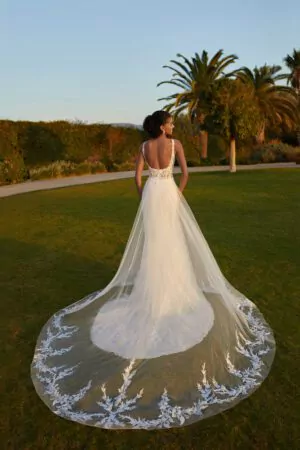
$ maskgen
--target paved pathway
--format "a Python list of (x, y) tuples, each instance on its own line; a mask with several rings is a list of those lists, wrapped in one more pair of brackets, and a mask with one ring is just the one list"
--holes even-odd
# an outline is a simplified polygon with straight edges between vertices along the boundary
[[(29, 181), (22, 183), (9, 185), (0, 187), (0, 197), (5, 197), (35, 191), (53, 189), (84, 184), (96, 183), (106, 181), (129, 178), (133, 178), (135, 174), (134, 170), (125, 172), (114, 172), (70, 177), (33, 181)], [(244, 165), (237, 166), (237, 171), (244, 170), (256, 170), (270, 168), (300, 168), (300, 165), (295, 163), (272, 163), (268, 164)], [(189, 173), (200, 172), (227, 171), (229, 170), (228, 166), (209, 166), (205, 167), (189, 167)], [(174, 173), (180, 173), (180, 168), (176, 167), (174, 169)], [(147, 169), (142, 175), (148, 175)]]

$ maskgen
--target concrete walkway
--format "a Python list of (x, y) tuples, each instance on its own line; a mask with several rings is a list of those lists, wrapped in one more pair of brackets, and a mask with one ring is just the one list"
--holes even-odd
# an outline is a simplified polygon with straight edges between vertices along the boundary
[[(70, 177), (33, 181), (29, 181), (22, 183), (9, 185), (0, 187), (0, 197), (6, 197), (34, 191), (54, 189), (59, 188), (84, 184), (88, 184), (134, 177), (136, 171), (129, 171), (125, 172), (117, 172), (103, 173)], [(243, 165), (237, 166), (237, 171), (244, 170), (255, 170), (273, 168), (300, 168), (300, 165), (295, 163), (271, 163), (267, 164)], [(208, 166), (206, 167), (188, 167), (189, 173), (200, 172), (229, 171), (229, 166)], [(180, 168), (175, 166), (173, 174), (180, 173)], [(149, 175), (147, 170), (142, 172), (144, 176)]]

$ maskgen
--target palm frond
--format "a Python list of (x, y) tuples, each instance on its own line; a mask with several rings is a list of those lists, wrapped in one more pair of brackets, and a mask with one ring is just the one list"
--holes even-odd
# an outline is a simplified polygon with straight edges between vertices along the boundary
[(188, 117), (196, 116), (203, 117), (203, 115), (207, 115), (212, 108), (212, 99), (219, 88), (220, 81), (224, 76), (223, 71), (238, 58), (236, 55), (223, 56), (223, 50), (220, 50), (209, 60), (208, 54), (204, 49), (201, 54), (195, 53), (193, 57), (189, 59), (180, 53), (176, 55), (179, 60), (172, 59), (169, 64), (162, 67), (172, 70), (172, 75), (170, 79), (158, 83), (157, 86), (165, 84), (173, 85), (182, 90), (175, 93), (169, 96), (158, 99), (170, 102), (167, 106), (169, 108), (182, 111), (187, 110)]

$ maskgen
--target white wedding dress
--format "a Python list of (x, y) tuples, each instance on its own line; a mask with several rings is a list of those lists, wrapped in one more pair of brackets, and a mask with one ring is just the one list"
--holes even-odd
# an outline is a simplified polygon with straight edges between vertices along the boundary
[(259, 387), (269, 372), (275, 353), (275, 343), (272, 331), (255, 305), (225, 279), (186, 201), (178, 189), (173, 177), (175, 155), (173, 139), (170, 164), (164, 169), (149, 168), (149, 175), (123, 257), (115, 276), (105, 288), (96, 292), (56, 313), (44, 326), (39, 336), (31, 369), (33, 382), (37, 392), (49, 408), (61, 417), (92, 426), (107, 428), (168, 428), (186, 425), (216, 414), (232, 407)]

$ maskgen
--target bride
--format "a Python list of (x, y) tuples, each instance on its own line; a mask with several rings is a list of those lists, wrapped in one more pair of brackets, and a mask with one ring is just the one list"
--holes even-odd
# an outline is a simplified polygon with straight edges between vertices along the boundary
[[(31, 369), (33, 383), (39, 396), (56, 415), (84, 424), (106, 428), (142, 428), (146, 429), (180, 427), (217, 414), (235, 405), (255, 391), (268, 375), (275, 353), (275, 343), (272, 331), (256, 306), (228, 282), (222, 273), (182, 193), (188, 181), (188, 174), (184, 151), (180, 142), (171, 138), (174, 126), (172, 117), (167, 111), (157, 111), (145, 119), (143, 126), (151, 138), (141, 146), (137, 160), (135, 181), (141, 200), (123, 256), (116, 274), (108, 285), (54, 314), (44, 326), (38, 339)], [(172, 176), (175, 157), (182, 169), (179, 189)], [(148, 164), (149, 176), (143, 189), (141, 180), (144, 163)]]

